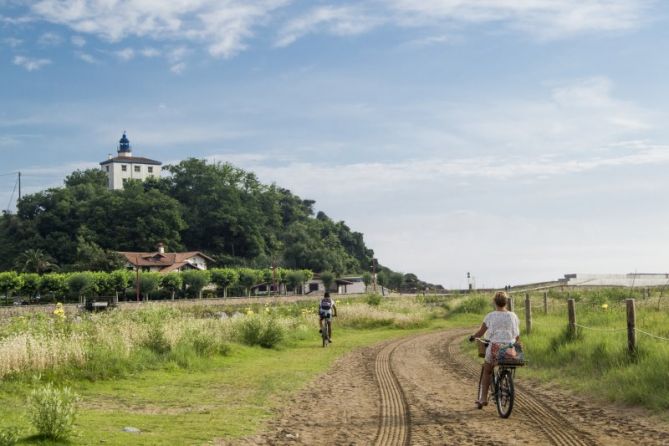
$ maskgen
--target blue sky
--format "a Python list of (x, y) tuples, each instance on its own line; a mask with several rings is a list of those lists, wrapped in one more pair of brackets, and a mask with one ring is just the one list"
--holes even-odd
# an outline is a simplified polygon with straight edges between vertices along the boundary
[[(168, 2), (149, 0), (0, 0), (0, 173), (24, 172), (24, 194), (59, 184), (75, 168), (94, 167), (114, 150), (123, 130), (127, 130), (136, 154), (170, 163), (190, 156), (231, 162), (316, 201), (317, 208), (361, 231), (384, 265), (451, 287), (466, 286), (465, 273), (471, 271), (479, 287), (553, 279), (571, 272), (665, 272), (669, 263), (669, 228), (663, 199), (669, 192), (668, 72), (669, 32), (666, 2), (646, 0), (362, 0), (358, 1), (240, 0), (187, 0)], [(11, 207), (15, 176), (0, 176), (0, 207)]]

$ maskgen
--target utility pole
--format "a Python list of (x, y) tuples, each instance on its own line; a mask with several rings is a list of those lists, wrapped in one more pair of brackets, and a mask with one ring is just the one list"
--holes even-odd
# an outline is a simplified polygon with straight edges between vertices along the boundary
[(376, 266), (377, 260), (376, 258), (372, 258), (372, 271), (373, 287), (373, 291), (375, 294), (377, 289), (377, 285)]
[(22, 200), (21, 199), (22, 194), (21, 191), (21, 173), (19, 170), (18, 175), (18, 201)]
[(139, 264), (138, 255), (136, 255), (136, 299), (138, 303), (140, 300), (140, 268)]

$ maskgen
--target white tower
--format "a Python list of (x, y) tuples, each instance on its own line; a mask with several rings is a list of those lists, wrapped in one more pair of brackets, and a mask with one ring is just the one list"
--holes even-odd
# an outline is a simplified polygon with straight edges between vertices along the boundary
[(133, 156), (129, 140), (124, 132), (122, 137), (119, 142), (116, 158), (109, 155), (109, 159), (100, 163), (102, 170), (108, 175), (108, 185), (109, 189), (122, 189), (125, 182), (130, 179), (143, 181), (151, 177), (160, 178), (162, 162), (157, 161), (146, 158)]

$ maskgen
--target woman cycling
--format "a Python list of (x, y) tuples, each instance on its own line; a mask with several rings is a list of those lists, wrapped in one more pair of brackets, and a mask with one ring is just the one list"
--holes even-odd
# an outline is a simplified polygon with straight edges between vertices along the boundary
[(478, 397), (476, 404), (479, 409), (488, 404), (487, 397), (493, 369), (496, 363), (500, 347), (507, 346), (518, 341), (520, 332), (519, 329), (519, 320), (516, 314), (507, 310), (508, 298), (506, 293), (502, 291), (498, 291), (494, 297), (495, 311), (491, 312), (486, 315), (480, 328), (475, 334), (470, 337), (470, 341), (482, 337), (486, 332), (489, 344), (486, 350), (482, 384), (481, 388), (482, 392)]

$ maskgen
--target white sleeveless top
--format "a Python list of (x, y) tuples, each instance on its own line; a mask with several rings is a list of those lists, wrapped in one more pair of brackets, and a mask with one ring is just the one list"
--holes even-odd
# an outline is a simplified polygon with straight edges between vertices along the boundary
[(519, 319), (515, 313), (507, 311), (494, 311), (487, 314), (483, 321), (487, 328), (486, 336), (491, 342), (500, 343), (510, 343), (515, 342), (516, 337), (520, 335), (519, 326)]

